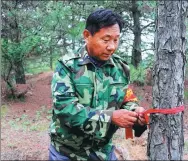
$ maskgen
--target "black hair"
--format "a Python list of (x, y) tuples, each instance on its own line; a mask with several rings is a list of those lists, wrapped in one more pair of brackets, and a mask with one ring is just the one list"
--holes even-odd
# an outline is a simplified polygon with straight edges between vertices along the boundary
[(121, 32), (124, 25), (124, 22), (122, 18), (119, 14), (113, 12), (112, 10), (108, 9), (99, 9), (95, 11), (89, 15), (86, 22), (86, 26), (85, 29), (86, 29), (93, 35), (101, 29), (101, 28), (111, 26), (115, 24), (118, 24), (120, 29), (120, 33)]

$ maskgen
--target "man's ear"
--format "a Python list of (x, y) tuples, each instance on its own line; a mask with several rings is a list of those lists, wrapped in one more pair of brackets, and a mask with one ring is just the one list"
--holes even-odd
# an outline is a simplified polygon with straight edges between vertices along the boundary
[(90, 32), (86, 29), (84, 29), (83, 34), (84, 39), (86, 43), (87, 43), (90, 37), (92, 36)]

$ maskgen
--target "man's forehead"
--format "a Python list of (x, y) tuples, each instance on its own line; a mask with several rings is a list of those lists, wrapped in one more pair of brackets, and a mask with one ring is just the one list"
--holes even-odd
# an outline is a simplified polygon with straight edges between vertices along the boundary
[[(111, 37), (112, 35), (112, 34), (107, 33), (107, 34), (102, 35), (105, 37)], [(121, 35), (119, 34), (115, 34), (117, 35), (113, 35), (114, 36), (119, 37)]]
[(116, 37), (120, 36), (120, 29), (118, 24), (115, 24), (115, 25), (104, 27), (100, 29), (97, 33), (100, 34), (102, 34), (106, 36), (110, 36), (109, 37), (113, 35), (114, 36), (118, 36)]

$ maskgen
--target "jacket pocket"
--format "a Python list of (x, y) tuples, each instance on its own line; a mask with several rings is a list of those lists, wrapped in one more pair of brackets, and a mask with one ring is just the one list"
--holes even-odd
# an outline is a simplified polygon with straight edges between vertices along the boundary
[(117, 82), (118, 83), (114, 83), (116, 82), (109, 84), (109, 108), (114, 107), (116, 108), (114, 109), (119, 109), (122, 104), (125, 94), (124, 90), (126, 87), (125, 83)]
[(94, 87), (93, 84), (76, 84), (75, 86), (76, 90), (76, 94), (78, 98), (79, 103), (81, 104), (90, 106), (92, 99), (94, 91)]

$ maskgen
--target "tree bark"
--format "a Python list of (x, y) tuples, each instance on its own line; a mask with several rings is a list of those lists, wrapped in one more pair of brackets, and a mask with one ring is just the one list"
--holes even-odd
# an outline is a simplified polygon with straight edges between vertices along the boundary
[[(12, 19), (10, 19), (9, 26), (10, 30), (10, 34), (8, 38), (10, 38), (11, 42), (15, 43), (15, 44), (19, 45), (21, 41), (21, 29), (19, 27), (19, 21), (18, 16), (15, 11), (18, 9), (18, 6), (21, 2), (17, 0), (18, 1), (14, 1), (14, 9), (10, 8), (11, 13), (14, 13)], [(14, 69), (16, 84), (24, 84), (26, 83), (25, 78), (25, 73), (23, 65), (23, 57), (19, 51), (15, 51), (14, 55), (12, 56), (12, 60), (14, 68), (12, 69)]]
[(133, 43), (132, 55), (131, 60), (131, 64), (137, 68), (142, 59), (141, 52), (141, 33), (140, 18), (141, 14), (138, 8), (138, 6), (136, 2), (137, 2), (136, 0), (132, 0), (132, 9), (133, 23), (134, 24), (133, 29), (134, 38)]
[(22, 60), (14, 62), (15, 70), (15, 74), (16, 84), (25, 84), (26, 83), (25, 76), (25, 70), (24, 69)]
[[(178, 106), (183, 105), (184, 97), (184, 89), (185, 59), (186, 31), (185, 22), (187, 7), (187, 2), (182, 0), (176, 1), (167, 1), (158, 1), (157, 8), (157, 19), (156, 24), (155, 45), (156, 50), (155, 57), (155, 62), (153, 70), (153, 107), (161, 109), (168, 109), (175, 108)], [(183, 130), (183, 113), (182, 112), (175, 114), (150, 114), (150, 129), (148, 137), (148, 145), (147, 154), (150, 160), (182, 160), (183, 152), (184, 141)]]

